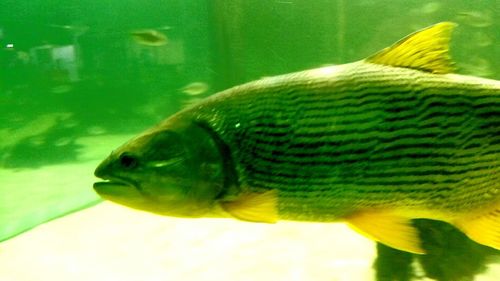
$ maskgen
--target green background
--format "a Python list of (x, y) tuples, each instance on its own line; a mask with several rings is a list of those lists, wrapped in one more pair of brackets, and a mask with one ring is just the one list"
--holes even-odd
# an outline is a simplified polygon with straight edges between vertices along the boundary
[[(499, 79), (500, 52), (498, 45), (498, 1), (393, 1), (383, 0), (337, 1), (189, 0), (110, 0), (106, 1), (88, 0), (2, 0), (0, 7), (0, 241), (46, 221), (99, 202), (91, 187), (93, 169), (110, 151), (129, 136), (137, 133), (175, 112), (194, 99), (181, 91), (182, 87), (194, 82), (204, 82), (210, 90), (195, 98), (202, 98), (229, 87), (263, 77), (332, 64), (340, 64), (364, 58), (416, 30), (441, 21), (454, 21), (460, 24), (453, 36), (452, 53), (460, 73)], [(162, 32), (168, 37), (166, 45), (158, 47), (144, 46), (131, 39), (130, 32), (139, 29), (154, 29)]]

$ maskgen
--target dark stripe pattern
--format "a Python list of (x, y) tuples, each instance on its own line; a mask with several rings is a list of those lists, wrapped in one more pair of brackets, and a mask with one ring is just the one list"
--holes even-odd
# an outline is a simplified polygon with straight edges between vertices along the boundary
[(500, 82), (459, 76), (435, 75), (408, 69), (388, 67), (360, 62), (335, 68), (307, 71), (258, 81), (234, 88), (214, 97), (190, 114), (211, 124), (230, 148), (234, 158), (241, 188), (256, 191), (279, 189), (280, 214), (283, 218), (305, 220), (329, 221), (363, 208), (407, 207), (448, 212), (463, 212), (500, 201)]

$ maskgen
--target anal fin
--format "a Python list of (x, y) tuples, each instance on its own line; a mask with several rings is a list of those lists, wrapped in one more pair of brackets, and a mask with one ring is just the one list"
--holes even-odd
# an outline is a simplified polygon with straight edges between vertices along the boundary
[(360, 233), (374, 240), (396, 249), (417, 254), (425, 254), (425, 251), (421, 247), (421, 243), (418, 231), (411, 223), (411, 219), (389, 212), (381, 211), (367, 212), (360, 212), (350, 216), (346, 220), (351, 227)]
[(469, 238), (478, 243), (500, 250), (500, 203), (497, 203), (494, 207), (483, 212), (472, 215), (462, 217), (454, 222), (455, 226), (456, 226), (466, 234)]

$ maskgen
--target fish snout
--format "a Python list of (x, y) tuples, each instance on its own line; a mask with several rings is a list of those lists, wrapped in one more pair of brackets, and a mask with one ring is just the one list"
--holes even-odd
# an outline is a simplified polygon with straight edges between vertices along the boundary
[(100, 163), (96, 169), (95, 168), (94, 174), (96, 177), (104, 179), (109, 173), (109, 163), (110, 163), (109, 159), (106, 159)]

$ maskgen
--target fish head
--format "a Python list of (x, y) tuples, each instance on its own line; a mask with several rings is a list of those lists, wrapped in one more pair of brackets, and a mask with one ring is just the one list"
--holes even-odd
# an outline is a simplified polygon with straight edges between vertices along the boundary
[(214, 210), (217, 198), (221, 193), (224, 185), (223, 174), (223, 158), (213, 137), (204, 129), (196, 124), (189, 123), (173, 128), (163, 127), (148, 132), (130, 141), (111, 153), (97, 168), (95, 172), (96, 176), (106, 181), (94, 183), (94, 189), (103, 198), (130, 207), (163, 215), (182, 217), (202, 217)]

